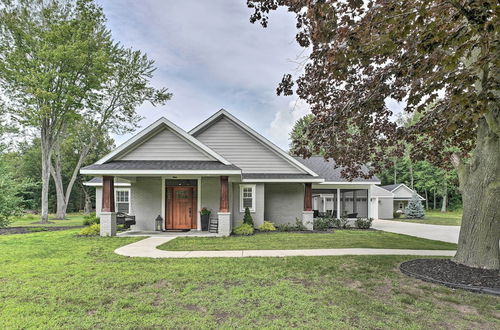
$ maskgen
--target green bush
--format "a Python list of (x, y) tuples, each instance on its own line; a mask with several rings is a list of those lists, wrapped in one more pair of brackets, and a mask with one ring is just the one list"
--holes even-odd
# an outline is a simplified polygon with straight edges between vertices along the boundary
[(370, 228), (372, 224), (373, 218), (368, 218), (370, 219), (364, 218), (357, 218), (355, 222), (356, 227), (360, 229), (368, 229)]
[(338, 223), (338, 228), (343, 229), (351, 228), (350, 227), (349, 222), (347, 217), (346, 216), (342, 216), (339, 220)]
[(264, 223), (258, 227), (258, 230), (264, 232), (276, 231), (276, 228), (273, 223), (268, 221), (264, 221)]
[(8, 225), (12, 222), (11, 217), (2, 215), (0, 213), (0, 228), (4, 228), (8, 227)]
[(253, 219), (251, 215), (250, 211), (248, 207), (246, 207), (243, 219), (243, 223), (250, 225), (253, 229), (254, 224)]
[(243, 223), (243, 224), (233, 229), (233, 234), (238, 235), (245, 235), (247, 236), (255, 234), (254, 233), (254, 227), (246, 223)]
[(393, 214), (393, 218), (396, 219), (400, 218), (400, 217), (402, 213), (398, 211), (394, 211)]
[(97, 217), (95, 212), (93, 212), (89, 214), (84, 216), (83, 219), (83, 225), (85, 226), (89, 226), (94, 224), (98, 224), (100, 223), (100, 219), (101, 218)]
[(313, 229), (319, 231), (326, 231), (332, 227), (333, 227), (333, 219), (331, 218), (325, 217), (327, 218), (315, 218), (313, 221)]
[(276, 226), (277, 230), (282, 232), (299, 231), (304, 231), (308, 228), (305, 227), (300, 219), (296, 218), (296, 222), (295, 225), (287, 223), (288, 224), (280, 224)]
[(87, 227), (82, 229), (79, 233), (79, 235), (86, 236), (95, 236), (100, 234), (100, 224), (95, 223)]

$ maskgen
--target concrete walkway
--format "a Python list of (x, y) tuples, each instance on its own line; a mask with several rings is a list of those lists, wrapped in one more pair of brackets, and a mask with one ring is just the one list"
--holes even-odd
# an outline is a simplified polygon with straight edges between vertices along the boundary
[(160, 245), (176, 238), (177, 237), (150, 237), (143, 240), (115, 249), (115, 253), (125, 256), (134, 257), (163, 258), (196, 258), (227, 257), (231, 258), (250, 257), (275, 257), (298, 256), (330, 256), (353, 255), (406, 255), (429, 256), (454, 256), (456, 251), (446, 250), (423, 250), (389, 249), (357, 248), (331, 249), (313, 249), (291, 250), (237, 250), (215, 251), (170, 251), (160, 250), (155, 247)]
[(395, 233), (403, 234), (417, 237), (453, 243), (458, 243), (458, 241), (460, 226), (450, 226), (436, 225), (412, 223), (406, 222), (387, 220), (375, 220), (371, 226), (375, 229)]

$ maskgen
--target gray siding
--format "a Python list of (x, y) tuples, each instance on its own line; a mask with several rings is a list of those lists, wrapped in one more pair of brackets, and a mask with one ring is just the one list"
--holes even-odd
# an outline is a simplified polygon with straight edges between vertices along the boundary
[(251, 136), (242, 129), (234, 124), (226, 118), (222, 118), (196, 136), (195, 137), (226, 159), (242, 169), (243, 172), (252, 173), (304, 173), (291, 164), (276, 153)]
[(393, 217), (393, 210), (394, 212), (393, 205), (393, 199), (391, 198), (379, 198), (378, 213), (378, 217), (381, 219), (392, 219)]
[(137, 182), (132, 183), (131, 192), (132, 209), (136, 218), (136, 225), (133, 229), (138, 230), (153, 231), (155, 228), (155, 220), (158, 215), (161, 215), (162, 201), (162, 186), (160, 177), (137, 177)]
[(123, 160), (206, 160), (214, 160), (186, 141), (168, 128), (164, 128), (131, 151), (118, 159)]
[(276, 224), (295, 224), (297, 217), (300, 221), (302, 219), (302, 215), (304, 203), (304, 185), (300, 183), (265, 183), (265, 207), (264, 216), (265, 220), (270, 221)]
[(201, 208), (205, 207), (211, 210), (211, 218), (217, 218), (217, 214), (219, 210), (220, 198), (220, 177), (201, 177)]
[[(265, 193), (264, 184), (257, 182), (255, 192), (256, 196), (255, 207), (255, 212), (251, 213), (254, 222), (254, 226), (257, 227), (261, 225), (264, 221), (265, 203)], [(240, 183), (233, 183), (232, 196), (232, 205), (231, 212), (233, 228), (241, 224), (243, 220), (244, 212), (240, 212)]]

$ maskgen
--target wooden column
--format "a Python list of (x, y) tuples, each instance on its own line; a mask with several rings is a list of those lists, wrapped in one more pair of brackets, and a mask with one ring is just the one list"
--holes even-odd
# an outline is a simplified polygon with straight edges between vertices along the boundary
[(312, 185), (311, 183), (307, 183), (305, 184), (304, 201), (304, 211), (312, 211)]
[(103, 176), (102, 195), (102, 207), (101, 211), (104, 212), (115, 212), (114, 193), (114, 177), (112, 176)]
[(220, 179), (220, 208), (219, 212), (229, 212), (229, 193), (228, 180), (228, 176), (221, 176)]

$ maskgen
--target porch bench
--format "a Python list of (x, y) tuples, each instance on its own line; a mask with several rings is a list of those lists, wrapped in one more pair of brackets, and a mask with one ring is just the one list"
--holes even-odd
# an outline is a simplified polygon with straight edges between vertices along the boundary
[(119, 225), (124, 225), (124, 228), (130, 228), (131, 225), (135, 225), (136, 223), (135, 216), (128, 215), (124, 213), (120, 212), (116, 213), (116, 224)]

